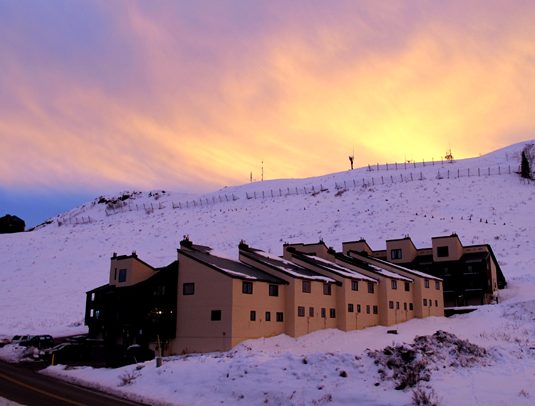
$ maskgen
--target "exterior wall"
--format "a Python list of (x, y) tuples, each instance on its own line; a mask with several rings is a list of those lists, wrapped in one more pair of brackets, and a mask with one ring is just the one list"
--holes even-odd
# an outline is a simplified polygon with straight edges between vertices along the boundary
[[(403, 238), (405, 239), (390, 240), (386, 241), (387, 249), (387, 260), (394, 263), (399, 263), (410, 262), (414, 260), (417, 255), (417, 250), (410, 238)], [(392, 251), (397, 249), (401, 249), (402, 255), (401, 259), (396, 259), (392, 258)]]
[[(111, 260), (109, 278), (109, 284), (119, 287), (131, 286), (150, 278), (154, 273), (154, 269), (140, 260), (135, 256), (130, 256), (126, 257), (112, 257)], [(119, 282), (119, 273), (121, 269), (126, 269), (126, 280), (123, 282)]]
[[(337, 328), (337, 323), (339, 312), (337, 308), (337, 298), (338, 290), (336, 285), (332, 284), (331, 295), (324, 295), (323, 290), (324, 283), (319, 281), (311, 281), (311, 292), (307, 293), (303, 292), (302, 285), (303, 280), (298, 280), (293, 285), (294, 307), (293, 311), (289, 316), (290, 325), (289, 326), (288, 334), (294, 337), (298, 337), (320, 329)], [(299, 317), (297, 312), (299, 306), (305, 307), (305, 313), (304, 317)], [(335, 318), (330, 317), (330, 312), (333, 308), (335, 312)], [(313, 316), (309, 316), (310, 308), (313, 308)], [(322, 309), (325, 309), (325, 317), (322, 317)]]
[[(242, 291), (242, 285), (244, 281), (239, 279), (232, 279), (232, 321), (231, 346), (234, 346), (243, 341), (248, 339), (274, 336), (285, 332), (287, 314), (286, 309), (287, 285), (277, 285), (279, 288), (279, 296), (269, 296), (269, 283), (249, 280), (253, 285), (253, 290), (252, 294), (244, 294)], [(281, 312), (285, 315), (282, 322), (277, 321), (276, 315)], [(251, 322), (251, 311), (256, 311), (256, 320)], [(270, 312), (270, 321), (266, 320), (266, 312)]]
[[(387, 277), (378, 273), (372, 272), (336, 258), (336, 263), (343, 266), (361, 273), (372, 278), (378, 279), (379, 283), (375, 286), (377, 294), (377, 299), (379, 310), (378, 324), (388, 326), (406, 321), (415, 317), (414, 310), (410, 311), (410, 303), (414, 304), (414, 299), (413, 294), (414, 288), (412, 283), (410, 283), (410, 291), (405, 293), (404, 286), (404, 281), (397, 280), (397, 289), (392, 289), (392, 278)], [(389, 308), (390, 301), (393, 301), (394, 309)], [(405, 302), (407, 305), (407, 310), (405, 310)], [(396, 307), (399, 302), (399, 309)], [(367, 291), (367, 284), (365, 288)]]
[[(359, 291), (352, 291), (351, 286), (351, 279), (340, 276), (321, 267), (315, 266), (304, 261), (300, 261), (298, 258), (292, 257), (292, 261), (297, 264), (313, 271), (332, 278), (338, 281), (342, 285), (336, 287), (337, 328), (344, 331), (348, 331), (357, 328), (362, 328), (379, 324), (380, 312), (379, 300), (380, 296), (378, 289), (378, 284), (374, 282), (374, 293), (368, 293), (367, 281), (359, 281)], [(353, 304), (354, 311), (349, 313), (348, 304)], [(378, 314), (373, 314), (373, 306), (378, 306)], [(327, 259), (336, 263), (334, 257), (329, 254)], [(370, 305), (370, 314), (366, 311)], [(357, 312), (360, 304), (361, 313)], [(342, 263), (338, 265), (346, 266), (346, 264)], [(372, 278), (378, 279), (373, 274)], [(355, 270), (360, 271), (360, 268)]]
[(301, 243), (293, 244), (285, 244), (283, 248), (283, 257), (288, 260), (292, 260), (292, 255), (288, 252), (288, 248), (293, 248), (298, 251), (302, 253), (309, 254), (313, 254), (321, 258), (330, 260), (331, 256), (328, 252), (328, 247), (321, 241), (317, 243), (305, 244)]
[[(463, 253), (463, 247), (461, 242), (457, 235), (450, 235), (452, 236), (440, 237), (436, 237), (432, 238), (432, 243), (433, 261), (437, 262), (446, 261), (457, 261), (462, 257)], [(448, 256), (438, 256), (438, 247), (448, 247)]]
[[(177, 303), (177, 332), (176, 339), (172, 340), (170, 344), (171, 352), (177, 354), (195, 352), (226, 351), (232, 347), (232, 330), (233, 314), (232, 309), (233, 279), (214, 270), (184, 255), (179, 255), (179, 269)], [(195, 283), (195, 291), (193, 295), (183, 295), (183, 283)], [(221, 321), (211, 321), (211, 310), (221, 310)]]
[[(345, 319), (345, 331), (375, 326), (379, 324), (379, 311), (380, 313), (379, 299), (378, 284), (374, 284), (374, 293), (368, 293), (368, 285), (366, 281), (358, 281), (358, 290), (353, 292), (351, 285), (351, 281), (348, 280), (340, 289), (344, 290), (345, 303), (340, 309), (340, 315)], [(348, 305), (353, 304), (353, 312), (349, 312)], [(373, 313), (374, 306), (377, 306), (378, 314)]]
[(360, 241), (344, 242), (342, 244), (342, 251), (344, 255), (348, 255), (348, 252), (351, 251), (361, 252), (365, 252), (369, 255), (373, 255), (373, 251), (370, 247), (365, 240), (358, 240)]
[[(413, 280), (411, 289), (414, 292), (412, 296), (414, 304), (414, 317), (421, 318), (432, 316), (444, 316), (444, 304), (443, 281), (437, 281), (436, 279), (426, 278), (384, 263), (377, 261), (372, 258), (368, 258), (354, 254), (351, 255), (357, 256), (361, 260), (381, 266), (390, 271)], [(404, 282), (399, 282), (398, 288), (404, 290)], [(438, 290), (437, 287), (436, 282), (438, 282)]]

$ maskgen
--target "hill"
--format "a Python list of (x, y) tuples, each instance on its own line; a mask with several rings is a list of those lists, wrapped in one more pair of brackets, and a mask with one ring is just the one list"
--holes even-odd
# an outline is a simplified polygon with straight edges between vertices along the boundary
[[(163, 266), (175, 260), (177, 244), (186, 233), (194, 242), (210, 246), (232, 257), (237, 257), (237, 245), (242, 238), (251, 245), (276, 254), (281, 254), (283, 242), (312, 242), (322, 238), (329, 245), (339, 250), (343, 241), (365, 238), (374, 249), (384, 248), (385, 240), (410, 235), (417, 247), (428, 246), (433, 236), (457, 233), (464, 244), (487, 243), (492, 245), (509, 285), (501, 294), (500, 305), (488, 306), (469, 315), (446, 319), (414, 320), (402, 326), (397, 342), (409, 342), (418, 334), (430, 334), (442, 328), (487, 347), (503, 349), (491, 369), (478, 369), (488, 382), (500, 382), (505, 367), (518, 381), (518, 387), (508, 384), (502, 398), (521, 402), (530, 398), (517, 393), (530, 388), (524, 376), (532, 376), (535, 369), (531, 346), (535, 346), (535, 334), (530, 317), (535, 313), (535, 281), (533, 239), (535, 232), (533, 209), (535, 186), (519, 178), (520, 151), (525, 143), (520, 143), (477, 158), (448, 162), (403, 163), (371, 166), (314, 178), (265, 181), (227, 188), (205, 195), (187, 195), (164, 191), (124, 192), (114, 196), (104, 196), (52, 219), (32, 232), (0, 236), (0, 310), (0, 334), (31, 333), (63, 334), (84, 331), (83, 320), (86, 291), (107, 282), (109, 259), (113, 252), (125, 254), (135, 250), (142, 259), (155, 266)], [(248, 348), (253, 348), (271, 363), (290, 363), (289, 369), (299, 375), (304, 372), (292, 362), (301, 362), (304, 353), (320, 360), (326, 368), (334, 367), (331, 355), (325, 354), (325, 347), (340, 362), (348, 362), (346, 354), (361, 356), (365, 348), (380, 348), (393, 342), (381, 327), (346, 334), (330, 330), (314, 333), (297, 340), (281, 337), (251, 342), (237, 349), (235, 362), (227, 359), (212, 379), (221, 379), (227, 368), (252, 368), (260, 363), (258, 357), (247, 361)], [(447, 386), (456, 383), (468, 394), (470, 390), (462, 381), (462, 374), (468, 374), (473, 386), (477, 374), (448, 372), (441, 374), (435, 389), (444, 396), (448, 393)], [(407, 397), (387, 395), (378, 404), (396, 402)], [(240, 384), (259, 384), (262, 375), (250, 376)], [(303, 394), (295, 398), (307, 403), (321, 399)], [(291, 399), (271, 397), (273, 403), (292, 403)], [(199, 363), (215, 363), (213, 359), (201, 355)], [(192, 400), (201, 392), (193, 390), (184, 398)], [(338, 380), (328, 378), (326, 386), (336, 387)], [(474, 391), (480, 394), (486, 389), (478, 383)], [(280, 388), (289, 397), (289, 384)], [(367, 386), (374, 379), (366, 374)], [(278, 390), (274, 383), (266, 391)], [(139, 391), (146, 394), (146, 386), (141, 385)], [(283, 347), (291, 356), (281, 355)], [(271, 367), (259, 374), (273, 372)], [(206, 403), (215, 400), (206, 395)]]

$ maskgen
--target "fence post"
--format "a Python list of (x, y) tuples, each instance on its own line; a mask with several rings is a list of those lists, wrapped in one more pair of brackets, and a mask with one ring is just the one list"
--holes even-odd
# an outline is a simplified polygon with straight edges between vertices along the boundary
[(501, 175), (501, 166), (499, 166), (498, 170), (498, 174)]
[(389, 167), (388, 169), (388, 163), (386, 163), (386, 169), (388, 172)]
[(508, 169), (508, 173), (511, 174), (511, 167), (509, 164)]
[(262, 191), (262, 198), (264, 199), (265, 198), (264, 191)]
[(365, 186), (365, 181), (363, 177), (362, 180), (362, 186)]
[(344, 179), (344, 189), (347, 189), (346, 182)]
[(394, 176), (390, 175), (392, 185), (394, 182), (393, 177)]
[(377, 162), (377, 171), (379, 171), (379, 164)]
[(398, 169), (397, 162), (395, 162), (395, 169), (397, 170)]
[(402, 183), (403, 181), (403, 174), (400, 174), (400, 177)]
[(412, 182), (413, 180), (413, 174), (411, 171), (410, 176)]
[(416, 168), (416, 163), (417, 162), (413, 161), (413, 167)]
[(458, 179), (460, 176), (460, 170), (458, 167)]
[(256, 191), (254, 191), (254, 199), (256, 199)]
[(372, 176), (372, 186), (374, 186), (374, 179)]
[(382, 175), (381, 177), (381, 181), (384, 186), (384, 179)]
[(490, 176), (490, 167), (488, 167), (488, 176)]
[(478, 178), (480, 175), (480, 168), (478, 168)]
[(450, 171), (448, 168), (447, 173), (448, 180), (450, 177)]
[(355, 179), (353, 179), (353, 183), (354, 187), (356, 187), (356, 183)]
[(273, 199), (273, 191), (271, 188), (270, 193), (271, 191), (271, 196)]
[(468, 177), (470, 177), (470, 168), (468, 168), (467, 171)]

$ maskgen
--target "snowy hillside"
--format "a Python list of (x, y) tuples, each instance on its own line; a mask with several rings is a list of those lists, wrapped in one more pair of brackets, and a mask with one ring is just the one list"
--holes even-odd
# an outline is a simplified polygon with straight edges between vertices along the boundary
[[(409, 403), (411, 394), (392, 390), (392, 386), (374, 386), (376, 370), (363, 353), (366, 348), (381, 348), (394, 342), (411, 342), (416, 335), (433, 333), (440, 328), (491, 350), (491, 361), (469, 370), (446, 369), (435, 374), (431, 384), (444, 404), (458, 404), (466, 396), (470, 396), (470, 404), (531, 404), (535, 395), (529, 393), (535, 370), (535, 337), (532, 318), (535, 313), (535, 253), (533, 249), (535, 184), (522, 181), (517, 174), (523, 142), (483, 156), (449, 163), (434, 162), (372, 166), (315, 178), (267, 181), (226, 188), (203, 196), (176, 194), (171, 192), (129, 193), (103, 197), (55, 218), (52, 222), (32, 232), (0, 236), (0, 336), (21, 333), (50, 333), (56, 335), (84, 331), (83, 318), (86, 291), (107, 282), (109, 259), (113, 252), (126, 255), (135, 249), (140, 258), (155, 266), (166, 265), (176, 259), (176, 248), (183, 235), (188, 234), (193, 242), (209, 246), (237, 258), (237, 245), (242, 238), (252, 246), (281, 255), (283, 242), (314, 242), (321, 238), (329, 245), (340, 251), (342, 242), (365, 237), (373, 249), (385, 249), (385, 240), (410, 235), (417, 247), (429, 246), (433, 236), (457, 233), (464, 244), (491, 243), (509, 285), (502, 293), (500, 306), (488, 306), (468, 315), (445, 319), (413, 320), (399, 327), (400, 336), (387, 335), (382, 327), (348, 333), (331, 330), (317, 332), (297, 340), (280, 337), (246, 343), (227, 356), (196, 356), (166, 364), (168, 375), (165, 379), (147, 371), (153, 368), (152, 364), (140, 371), (139, 385), (128, 386), (124, 391), (148, 397), (147, 388), (153, 386), (159, 397), (172, 402), (177, 383), (163, 391), (154, 381), (179, 381), (211, 379), (210, 385), (199, 384), (181, 397), (186, 404), (194, 400), (210, 405), (221, 396), (233, 404), (244, 398), (244, 404), (261, 403), (266, 397), (269, 403), (326, 403), (330, 400), (354, 405), (356, 398), (368, 404)], [(118, 379), (120, 370), (96, 373), (73, 371), (102, 385), (113, 376)], [(340, 362), (354, 380), (341, 380), (335, 371)], [(298, 387), (302, 382), (325, 388), (312, 394)], [(304, 356), (309, 357), (316, 372), (307, 371), (302, 361)], [(448, 384), (459, 387), (456, 395), (448, 394)], [(316, 371), (331, 369), (332, 373), (323, 379)], [(231, 383), (227, 379), (229, 374), (236, 374)]]

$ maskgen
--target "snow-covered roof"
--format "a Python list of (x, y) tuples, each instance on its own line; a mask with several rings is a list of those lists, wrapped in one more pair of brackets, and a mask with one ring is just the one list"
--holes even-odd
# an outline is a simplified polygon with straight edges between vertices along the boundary
[(404, 276), (388, 270), (383, 268), (383, 267), (371, 265), (371, 264), (362, 260), (339, 253), (337, 254), (337, 258), (343, 261), (353, 265), (357, 266), (366, 270), (385, 277), (393, 279), (401, 280), (409, 282), (413, 282), (413, 280)]
[(373, 260), (382, 263), (387, 264), (398, 269), (414, 275), (419, 277), (423, 277), (423, 278), (442, 281), (442, 279), (429, 274), (412, 269), (407, 268), (400, 265), (385, 261), (377, 258), (373, 258)]
[(256, 260), (269, 266), (273, 267), (286, 274), (299, 278), (322, 281), (328, 283), (335, 283), (335, 280), (295, 264), (283, 258), (275, 256), (260, 250), (249, 248), (246, 252)]
[(353, 279), (363, 280), (377, 283), (377, 280), (358, 272), (341, 266), (332, 262), (316, 256), (313, 256), (300, 253), (296, 253), (297, 257), (313, 265), (321, 267), (338, 275), (344, 277), (348, 278)]

